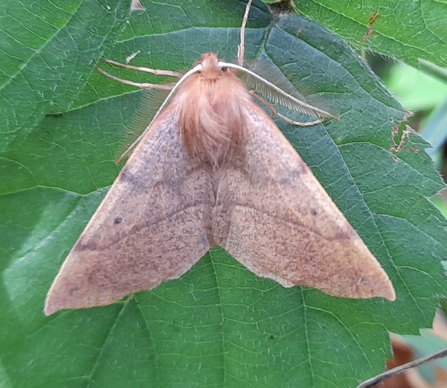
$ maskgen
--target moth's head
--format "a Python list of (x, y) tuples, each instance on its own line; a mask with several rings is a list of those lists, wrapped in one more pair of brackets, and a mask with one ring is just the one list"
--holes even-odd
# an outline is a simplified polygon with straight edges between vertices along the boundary
[(204, 53), (201, 57), (197, 64), (201, 65), (202, 69), (200, 70), (201, 76), (210, 81), (218, 79), (228, 68), (222, 68), (219, 64), (219, 60), (216, 54), (212, 53)]

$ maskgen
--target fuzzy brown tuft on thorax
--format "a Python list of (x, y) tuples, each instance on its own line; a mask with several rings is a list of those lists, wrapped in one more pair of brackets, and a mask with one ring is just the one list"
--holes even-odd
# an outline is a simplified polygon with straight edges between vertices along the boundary
[(246, 125), (246, 116), (244, 112), (244, 104), (252, 99), (245, 87), (228, 68), (219, 68), (217, 55), (211, 53), (203, 54), (200, 62), (202, 70), (192, 75), (186, 80), (176, 95), (174, 103), (177, 107), (179, 115), (179, 124), (185, 148), (190, 156), (198, 161), (205, 161), (210, 163), (214, 166), (221, 166), (227, 161), (243, 157), (244, 129)]

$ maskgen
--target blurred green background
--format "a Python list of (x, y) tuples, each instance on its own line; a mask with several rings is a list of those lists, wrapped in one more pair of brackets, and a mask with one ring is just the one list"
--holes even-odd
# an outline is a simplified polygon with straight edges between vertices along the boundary
[[(366, 58), (376, 74), (378, 74), (384, 83), (405, 108), (415, 114), (405, 123), (422, 135), (434, 147), (426, 150), (433, 160), (444, 181), (447, 183), (447, 70), (421, 60), (419, 70), (401, 63), (372, 54), (367, 54)], [(396, 336), (399, 340), (406, 344), (413, 352), (413, 359), (437, 352), (447, 347), (447, 341), (439, 335), (447, 335), (447, 299), (443, 299), (435, 321), (435, 334), (432, 330), (422, 329), (419, 336), (410, 335)], [(436, 384), (436, 368), (441, 368), (447, 371), (447, 358), (418, 367), (420, 374), (428, 384)], [(447, 188), (431, 199), (447, 218)], [(399, 132), (405, 131), (405, 124), (403, 124)], [(447, 271), (447, 260), (443, 266)]]
[[(375, 73), (379, 75), (388, 88), (402, 104), (406, 108), (415, 114), (407, 121), (410, 126), (432, 144), (433, 148), (426, 150), (434, 161), (444, 180), (447, 175), (447, 154), (446, 150), (447, 130), (447, 70), (421, 60), (419, 70), (404, 64), (385, 59), (378, 55), (367, 55), (367, 59)], [(436, 197), (436, 203), (446, 215), (446, 197), (444, 193), (444, 200), (440, 202), (441, 195)]]

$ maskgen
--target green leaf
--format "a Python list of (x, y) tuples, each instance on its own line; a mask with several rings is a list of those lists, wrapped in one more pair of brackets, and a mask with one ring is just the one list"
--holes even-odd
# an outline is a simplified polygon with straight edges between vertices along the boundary
[(47, 0), (24, 2), (5, 0), (0, 3), (0, 13), (2, 21), (0, 33), (0, 50), (2, 54), (2, 70), (0, 74), (0, 126), (2, 130), (1, 152), (13, 141), (23, 139), (43, 118), (45, 114), (68, 110), (73, 103), (73, 99), (85, 88), (85, 81), (94, 70), (93, 66), (102, 56), (105, 48), (110, 44), (129, 11), (125, 0), (101, 1), (58, 1), (57, 3)]
[[(82, 50), (84, 42), (65, 48), (67, 57), (82, 57), (83, 67), (68, 62), (39, 73), (40, 85), (27, 85), (36, 93), (57, 79), (70, 86), (76, 69), (76, 92), (47, 94), (45, 102), (54, 107), (46, 118), (40, 105), (29, 104), (27, 115), (34, 118), (23, 132), (2, 124), (0, 171), (0, 243), (2, 259), (0, 342), (0, 378), (6, 387), (70, 387), (93, 386), (116, 387), (229, 387), (250, 386), (355, 387), (358, 381), (380, 372), (390, 354), (388, 331), (410, 334), (430, 325), (440, 296), (446, 293), (446, 283), (439, 261), (447, 256), (446, 221), (427, 198), (444, 186), (424, 150), (428, 145), (416, 134), (404, 139), (399, 152), (393, 152), (393, 128), (404, 118), (405, 111), (384, 88), (379, 79), (348, 45), (315, 23), (295, 15), (273, 18), (266, 7), (257, 1), (251, 9), (246, 38), (247, 59), (259, 59), (271, 66), (271, 74), (285, 78), (310, 102), (339, 115), (341, 121), (304, 129), (277, 123), (391, 277), (398, 297), (393, 303), (382, 300), (352, 300), (330, 297), (316, 290), (298, 287), (285, 289), (273, 281), (256, 277), (219, 249), (213, 250), (182, 278), (164, 283), (150, 292), (143, 292), (106, 307), (61, 312), (46, 318), (42, 311), (46, 293), (66, 256), (120, 170), (113, 161), (125, 129), (138, 109), (142, 91), (116, 83), (93, 70), (104, 49), (106, 57), (120, 62), (139, 51), (131, 64), (173, 70), (189, 69), (203, 52), (213, 51), (228, 62), (235, 59), (244, 4), (237, 0), (217, 2), (179, 0), (161, 3), (143, 2), (147, 11), (135, 11), (115, 42), (111, 32), (106, 39), (109, 50), (96, 41), (95, 50)], [(101, 17), (99, 2), (80, 2), (89, 20), (109, 20), (111, 30), (118, 25), (121, 3)], [(116, 73), (128, 79), (156, 82), (156, 77), (118, 69)], [(83, 40), (98, 39), (98, 29), (85, 28)], [(18, 86), (8, 96), (16, 95), (19, 103), (27, 98)], [(46, 46), (51, 58), (61, 51), (57, 46)], [(305, 119), (289, 112), (293, 119)], [(74, 23), (78, 13), (69, 18)]]
[[(362, 1), (357, 4), (340, 1), (321, 0), (311, 1), (299, 1), (295, 1), (298, 12), (325, 26), (355, 46), (374, 51), (399, 60), (415, 67), (419, 66), (418, 60), (421, 58), (443, 67), (447, 62), (447, 53), (445, 49), (447, 42), (447, 8), (441, 2), (429, 1), (412, 1), (390, 0), (383, 1), (373, 0)], [(378, 15), (372, 25), (368, 24), (374, 12)], [(370, 27), (374, 31), (367, 31)]]

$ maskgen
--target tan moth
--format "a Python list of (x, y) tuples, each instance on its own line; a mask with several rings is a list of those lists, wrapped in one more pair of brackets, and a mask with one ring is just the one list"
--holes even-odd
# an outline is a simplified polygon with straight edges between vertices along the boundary
[[(143, 134), (131, 147), (132, 154), (65, 261), (47, 296), (45, 312), (48, 316), (61, 309), (108, 305), (131, 293), (152, 289), (166, 280), (179, 278), (214, 246), (219, 245), (257, 276), (273, 279), (285, 287), (297, 285), (313, 287), (333, 296), (360, 298), (382, 297), (391, 300), (395, 300), (395, 293), (388, 276), (306, 165), (272, 120), (253, 100), (253, 95), (234, 74), (235, 70), (245, 72), (257, 82), (264, 82), (291, 107), (318, 118), (312, 125), (335, 116), (294, 98), (243, 67), (243, 34), (250, 5), (250, 1), (245, 12), (238, 55), (239, 65), (223, 62), (213, 53), (204, 54), (196, 66), (180, 78)], [(102, 71), (113, 79), (136, 86), (166, 88), (159, 85), (138, 84), (116, 78)], [(156, 74), (180, 75), (174, 72), (143, 69)], [(117, 64), (129, 68), (136, 67)]]

